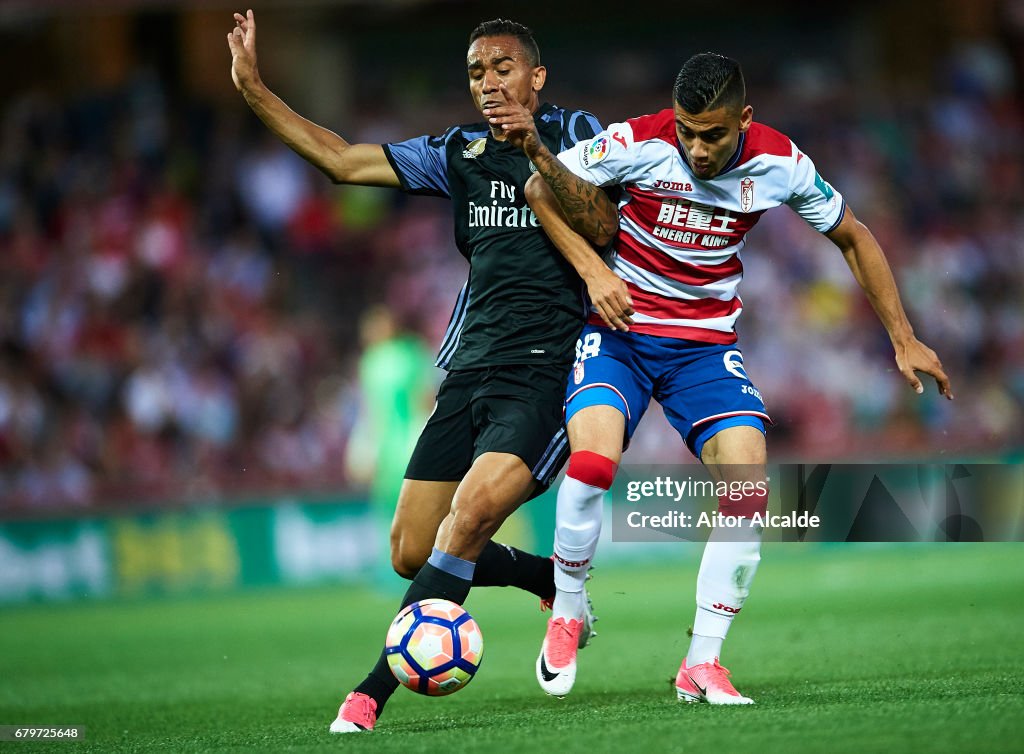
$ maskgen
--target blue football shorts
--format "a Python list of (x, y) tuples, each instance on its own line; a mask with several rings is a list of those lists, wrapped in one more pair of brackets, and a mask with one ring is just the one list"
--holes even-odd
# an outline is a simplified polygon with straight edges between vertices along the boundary
[(734, 345), (720, 345), (688, 340), (618, 331), (588, 323), (583, 330), (577, 344), (576, 360), (568, 381), (566, 397), (566, 423), (581, 409), (596, 405), (608, 405), (619, 409), (626, 419), (624, 446), (628, 444), (652, 397), (661, 405), (669, 422), (678, 432), (694, 456), (699, 459), (704, 443), (718, 432), (731, 426), (752, 426), (765, 433), (765, 422), (771, 423), (760, 393), (747, 376), (741, 351)]

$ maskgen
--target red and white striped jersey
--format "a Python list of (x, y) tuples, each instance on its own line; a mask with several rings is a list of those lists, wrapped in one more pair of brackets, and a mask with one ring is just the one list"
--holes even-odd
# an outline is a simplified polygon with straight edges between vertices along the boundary
[[(843, 197), (818, 175), (812, 162), (787, 136), (756, 122), (742, 135), (735, 155), (716, 177), (706, 180), (695, 178), (680, 149), (676, 134), (674, 111), (670, 109), (612, 125), (589, 141), (584, 139), (558, 157), (574, 175), (601, 186), (621, 185), (623, 191), (619, 204), (619, 230), (614, 243), (613, 270), (626, 282), (635, 305), (633, 332), (723, 344), (736, 342), (735, 325), (743, 306), (737, 292), (743, 269), (740, 257), (747, 233), (767, 209), (786, 203), (818, 231), (825, 233), (839, 225), (845, 211)], [(603, 323), (593, 310), (589, 319), (594, 325)]]

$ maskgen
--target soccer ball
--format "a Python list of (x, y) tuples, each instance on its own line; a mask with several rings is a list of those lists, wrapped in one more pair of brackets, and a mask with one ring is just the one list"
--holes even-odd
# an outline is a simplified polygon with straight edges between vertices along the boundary
[(462, 688), (472, 680), (480, 665), (483, 653), (483, 639), (481, 630), (473, 618), (459, 605), (445, 599), (426, 599), (406, 606), (395, 618), (388, 631), (385, 648), (390, 669), (400, 683), (418, 693), (434, 696), (448, 695)]

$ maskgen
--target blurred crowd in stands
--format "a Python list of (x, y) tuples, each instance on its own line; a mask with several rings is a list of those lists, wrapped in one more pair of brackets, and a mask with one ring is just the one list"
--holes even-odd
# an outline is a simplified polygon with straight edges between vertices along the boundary
[[(235, 108), (172, 99), (156, 76), (142, 68), (121, 89), (63, 100), (37, 88), (0, 103), (0, 510), (251, 499), (287, 491), (346, 489), (344, 458), (360, 403), (357, 376), (360, 312), (382, 301), (434, 348), (468, 268), (453, 246), (449, 203), (382, 190), (333, 186), (254, 123), (240, 97)], [(918, 398), (895, 370), (888, 341), (836, 249), (784, 208), (764, 215), (744, 251), (743, 313), (739, 330), (748, 370), (776, 420), (768, 441), (774, 459), (833, 460), (1001, 458), (1024, 446), (1024, 170), (1020, 81), (999, 48), (982, 46), (949, 58), (931, 91), (855, 95), (841, 79), (820, 81), (812, 74), (750, 92), (756, 116), (791, 136), (875, 233), (892, 262), (918, 336), (937, 350), (954, 383), (955, 403), (940, 402), (933, 383)], [(631, 448), (626, 462), (692, 462), (655, 409)], [(379, 115), (332, 127), (351, 139), (376, 142), (421, 134), (423, 121)], [(601, 100), (558, 104), (586, 107), (607, 122), (638, 114)]]

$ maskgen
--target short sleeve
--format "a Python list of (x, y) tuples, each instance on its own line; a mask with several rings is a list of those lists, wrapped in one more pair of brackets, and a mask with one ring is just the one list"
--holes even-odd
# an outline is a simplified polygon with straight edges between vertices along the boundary
[(796, 161), (791, 183), (791, 196), (785, 203), (798, 213), (810, 226), (823, 233), (828, 233), (840, 224), (845, 212), (845, 203), (843, 197), (826, 181), (818, 174), (812, 161), (808, 156), (802, 153), (794, 145), (794, 152)]
[(617, 123), (598, 133), (594, 137), (580, 141), (570, 148), (559, 154), (559, 159), (568, 170), (580, 178), (600, 186), (605, 186), (627, 182), (635, 164), (634, 144), (632, 127), (627, 123)]
[(450, 197), (447, 170), (447, 142), (458, 129), (453, 127), (440, 137), (422, 136), (405, 141), (385, 144), (384, 151), (401, 184), (402, 190), (409, 193), (446, 197)]

